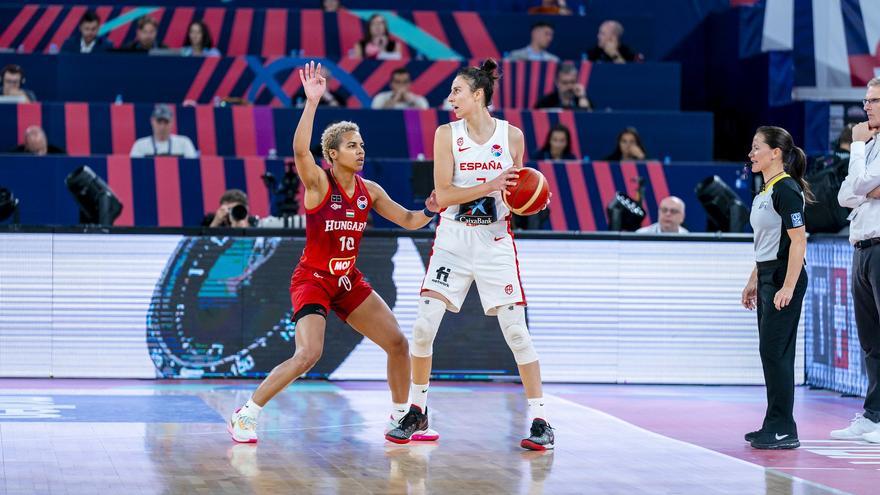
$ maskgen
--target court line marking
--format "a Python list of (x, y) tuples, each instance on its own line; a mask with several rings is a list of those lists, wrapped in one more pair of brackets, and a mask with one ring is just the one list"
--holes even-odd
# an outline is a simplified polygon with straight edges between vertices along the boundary
[(717, 456), (764, 471), (770, 470), (782, 477), (818, 488), (827, 490), (831, 493), (842, 495), (851, 495), (850, 493), (809, 480), (796, 477), (783, 471), (775, 472), (776, 468), (766, 467), (701, 446), (663, 435), (634, 424), (613, 415), (553, 394), (548, 394), (544, 397), (551, 397), (566, 404), (580, 408), (600, 415), (606, 418), (637, 430), (646, 434), (710, 453)]
[(772, 467), (767, 467), (770, 469), (777, 469), (798, 470), (855, 470), (855, 468), (847, 467), (782, 467), (774, 466)]
[[(339, 429), (378, 424), (383, 424), (387, 421), (369, 421), (365, 422), (337, 425), (315, 426), (307, 427), (262, 429), (258, 431), (262, 432), (285, 432), (330, 429)], [(186, 437), (191, 436), (216, 435), (221, 433), (228, 436), (225, 420), (221, 429), (196, 432), (186, 432), (174, 434), (158, 434), (148, 436), (152, 438)], [(92, 434), (66, 436), (62, 435), (52, 435), (51, 439), (73, 439), (82, 438), (106, 440), (133, 438), (143, 438), (147, 435), (127, 435), (97, 436)], [(88, 422), (73, 422), (53, 421), (49, 422), (27, 421), (16, 421), (5, 424), (37, 424), (44, 425), (48, 423), (92, 425), (104, 425), (108, 423)], [(44, 440), (48, 437), (23, 437), (16, 436), (13, 441)], [(109, 423), (122, 425), (126, 424), (149, 425), (170, 424), (168, 423)], [(209, 423), (187, 423), (185, 424), (217, 425), (216, 421)], [(0, 433), (2, 433), (2, 424), (0, 424)]]

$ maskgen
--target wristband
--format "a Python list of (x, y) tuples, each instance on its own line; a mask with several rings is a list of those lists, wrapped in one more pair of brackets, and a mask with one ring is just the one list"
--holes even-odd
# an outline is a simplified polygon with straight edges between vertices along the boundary
[(432, 218), (437, 214), (431, 211), (427, 208), (427, 207), (422, 210), (422, 213), (426, 216), (430, 218)]

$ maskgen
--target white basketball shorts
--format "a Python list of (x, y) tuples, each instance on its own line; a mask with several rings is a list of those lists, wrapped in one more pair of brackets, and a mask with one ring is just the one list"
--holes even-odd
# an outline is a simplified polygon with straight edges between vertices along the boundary
[(440, 293), (449, 301), (448, 311), (459, 312), (471, 285), (475, 280), (485, 314), (491, 316), (497, 314), (496, 307), (512, 304), (527, 304), (522, 287), (515, 245), (507, 222), (499, 222), (486, 226), (468, 226), (462, 223), (443, 219), (438, 225), (427, 272), (422, 285), (422, 291), (430, 290)]

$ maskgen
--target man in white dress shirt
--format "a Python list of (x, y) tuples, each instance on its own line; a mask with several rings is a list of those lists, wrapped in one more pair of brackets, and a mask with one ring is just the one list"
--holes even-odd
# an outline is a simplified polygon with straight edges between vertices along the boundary
[(830, 432), (833, 439), (864, 440), (880, 444), (880, 145), (877, 140), (880, 129), (880, 78), (873, 78), (868, 84), (866, 96), (862, 103), (869, 119), (854, 126), (848, 174), (837, 196), (841, 206), (852, 208), (849, 239), (854, 247), (852, 270), (852, 285), (854, 309), (860, 345), (866, 354), (865, 364), (868, 380), (868, 388), (864, 404), (864, 413), (857, 414), (848, 427)]
[(155, 106), (151, 119), (153, 135), (136, 140), (131, 149), (130, 156), (134, 158), (139, 158), (155, 156), (177, 156), (185, 158), (197, 158), (198, 154), (190, 138), (171, 133), (173, 117), (173, 112), (169, 105), (159, 104)]
[(670, 196), (665, 198), (661, 201), (658, 209), (659, 215), (658, 222), (639, 229), (635, 233), (650, 234), (685, 234), (690, 232), (686, 228), (682, 227), (685, 217), (685, 203), (678, 197), (674, 196)]

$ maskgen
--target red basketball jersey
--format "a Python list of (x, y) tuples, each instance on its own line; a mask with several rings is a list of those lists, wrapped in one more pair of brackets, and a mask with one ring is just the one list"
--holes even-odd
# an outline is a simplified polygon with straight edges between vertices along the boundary
[(372, 200), (364, 182), (360, 177), (355, 176), (356, 183), (353, 196), (349, 197), (336, 181), (331, 171), (326, 169), (329, 181), (329, 189), (321, 203), (313, 209), (306, 209), (306, 245), (299, 263), (310, 268), (338, 276), (347, 275), (355, 265), (363, 232), (367, 224), (367, 217), (372, 205)]

